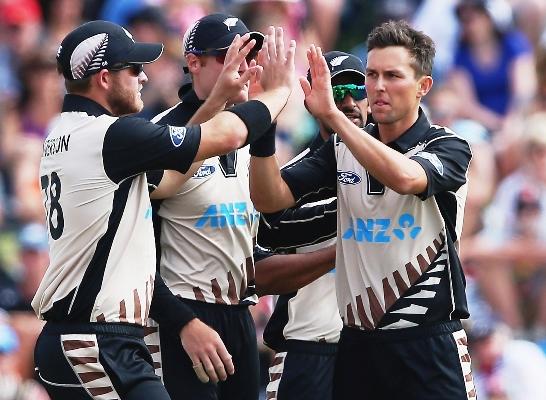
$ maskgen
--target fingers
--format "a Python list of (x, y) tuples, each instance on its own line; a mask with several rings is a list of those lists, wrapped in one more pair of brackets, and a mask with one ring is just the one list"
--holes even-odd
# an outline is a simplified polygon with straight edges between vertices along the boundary
[(307, 79), (303, 77), (300, 77), (299, 79), (300, 85), (306, 98), (309, 94), (310, 96), (311, 90), (311, 86)]
[(212, 361), (208, 357), (204, 357), (206, 358), (202, 361), (202, 365), (206, 373), (210, 379), (213, 383), (218, 383), (219, 379)]
[(294, 67), (295, 63), (296, 40), (291, 40), (289, 44), (289, 47), (286, 56), (286, 64), (291, 67)]
[(209, 377), (205, 371), (202, 362), (198, 362), (193, 365), (194, 372), (196, 373), (196, 374), (199, 380), (204, 383), (208, 383), (209, 381)]
[(270, 60), (271, 59), (276, 59), (277, 55), (276, 48), (275, 32), (275, 28), (271, 25), (268, 29), (267, 40), (267, 52)]
[(283, 28), (281, 27), (277, 27), (275, 31), (275, 35), (276, 53), (277, 57), (279, 57), (280, 61), (284, 61), (285, 57), (284, 42)]
[(233, 365), (232, 357), (227, 350), (223, 343), (218, 347), (217, 352), (224, 365), (226, 370), (229, 375), (233, 375), (235, 371), (234, 364)]

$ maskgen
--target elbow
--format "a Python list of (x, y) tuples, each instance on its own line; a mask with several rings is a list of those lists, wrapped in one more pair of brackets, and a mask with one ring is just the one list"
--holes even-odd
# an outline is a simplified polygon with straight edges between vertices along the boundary
[[(226, 154), (230, 152), (238, 149), (244, 146), (247, 138), (247, 133), (246, 128), (242, 122), (238, 123), (229, 118), (225, 118), (219, 121), (221, 122), (215, 128), (217, 133), (221, 133), (221, 137), (220, 150), (219, 154)], [(230, 113), (224, 113), (227, 114), (232, 114)]]
[(426, 188), (426, 179), (424, 183), (420, 176), (413, 176), (405, 175), (399, 177), (393, 181), (391, 185), (386, 185), (399, 194), (403, 195), (418, 194), (423, 192)]
[(272, 213), (280, 210), (276, 207), (270, 197), (263, 194), (257, 193), (251, 190), (250, 197), (255, 209), (259, 212), (264, 213)]

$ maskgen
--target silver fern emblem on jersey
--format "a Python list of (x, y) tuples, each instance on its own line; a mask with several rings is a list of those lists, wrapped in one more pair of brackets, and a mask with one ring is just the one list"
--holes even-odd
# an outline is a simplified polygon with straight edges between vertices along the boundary
[(101, 69), (103, 60), (108, 43), (108, 34), (104, 33), (100, 33), (84, 40), (76, 47), (72, 54), (70, 61), (72, 76), (76, 79), (84, 78), (87, 72)]
[(238, 18), (232, 17), (225, 19), (223, 22), (227, 27), (230, 32), (231, 27), (235, 26), (238, 20)]
[(436, 154), (423, 151), (421, 151), (417, 153), (416, 152), (415, 157), (419, 157), (427, 160), (432, 164), (439, 174), (443, 176), (444, 172), (444, 168), (443, 164), (439, 158)]
[(342, 62), (346, 59), (350, 57), (348, 56), (340, 56), (333, 58), (330, 62), (330, 63), (332, 67), (336, 67), (342, 64)]

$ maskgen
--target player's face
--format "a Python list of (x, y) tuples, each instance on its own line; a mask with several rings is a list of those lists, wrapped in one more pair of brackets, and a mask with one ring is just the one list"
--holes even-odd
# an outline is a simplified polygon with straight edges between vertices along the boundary
[[(351, 120), (357, 127), (363, 127), (366, 121), (368, 105), (367, 98), (358, 101), (348, 92), (343, 99), (339, 100), (334, 98), (338, 109), (344, 113), (350, 121)], [(342, 74), (335, 76), (332, 80), (332, 86), (351, 84), (358, 85), (362, 85), (362, 82), (355, 81), (354, 76), (347, 74)]]
[(418, 93), (421, 82), (425, 77), (417, 78), (411, 65), (412, 59), (407, 49), (399, 46), (372, 49), (368, 54), (366, 73), (366, 86), (370, 108), (373, 117), (378, 124), (398, 124), (405, 125), (411, 121), (418, 106), (420, 98)]
[(144, 84), (148, 79), (145, 73), (137, 68), (127, 68), (117, 71), (111, 71), (112, 75), (112, 86), (108, 93), (107, 101), (114, 115), (118, 116), (132, 114), (140, 112), (144, 106), (140, 92)]

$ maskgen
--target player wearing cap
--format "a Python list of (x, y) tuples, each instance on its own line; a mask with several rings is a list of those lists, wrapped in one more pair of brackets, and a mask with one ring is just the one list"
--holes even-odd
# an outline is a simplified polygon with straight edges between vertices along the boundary
[[(152, 358), (144, 342), (145, 322), (149, 314), (164, 326), (179, 332), (186, 349), (212, 379), (225, 379), (227, 373), (233, 373), (230, 357), (215, 332), (199, 321), (188, 307), (178, 301), (155, 274), (155, 253), (146, 170), (170, 170), (186, 173), (192, 162), (231, 151), (253, 141), (270, 127), (271, 121), (283, 108), (291, 91), (294, 46), (285, 53), (283, 45), (276, 46), (273, 38), (262, 78), (265, 90), (256, 100), (239, 105), (219, 114), (206, 123), (184, 127), (154, 124), (138, 118), (120, 116), (138, 112), (143, 107), (139, 92), (147, 80), (142, 66), (155, 60), (162, 54), (163, 45), (153, 43), (135, 43), (129, 32), (115, 24), (103, 21), (93, 21), (80, 26), (68, 34), (61, 43), (57, 56), (58, 66), (64, 77), (67, 90), (62, 111), (45, 141), (40, 168), (40, 179), (49, 230), (50, 264), (32, 303), (38, 316), (47, 322), (36, 344), (35, 359), (39, 374), (53, 399), (169, 399), (168, 394), (154, 371)], [(223, 82), (229, 91), (239, 92), (253, 71), (239, 77), (236, 69), (255, 43), (237, 35), (228, 51)], [(167, 171), (152, 176), (159, 191), (176, 184), (176, 176)]]
[[(160, 240), (160, 272), (170, 290), (202, 320), (217, 331), (233, 358), (236, 373), (224, 382), (199, 382), (193, 370), (193, 362), (186, 355), (176, 334), (169, 330), (160, 329), (163, 374), (165, 386), (173, 398), (198, 399), (257, 399), (259, 391), (259, 364), (255, 328), (248, 306), (257, 303), (254, 280), (253, 239), (257, 230), (258, 218), (250, 199), (248, 178), (249, 146), (206, 159), (198, 169), (186, 175), (187, 182), (173, 196), (162, 201), (157, 211), (161, 221)], [(151, 120), (160, 123), (180, 125), (186, 123), (205, 101), (219, 103), (221, 108), (248, 100), (248, 84), (232, 97), (218, 90), (218, 81), (224, 65), (227, 48), (236, 34), (248, 34), (256, 41), (256, 45), (238, 67), (238, 74), (245, 74), (262, 46), (265, 37), (259, 32), (251, 32), (239, 18), (225, 14), (210, 14), (196, 21), (184, 35), (183, 50), (192, 85), (179, 90), (182, 102)]]
[(251, 195), (257, 209), (270, 212), (292, 206), (298, 201), (305, 201), (306, 195), (328, 188), (337, 190), (338, 206), (337, 219), (336, 284), (337, 301), (344, 325), (340, 337), (334, 375), (333, 399), (364, 398), (392, 400), (397, 399), (475, 399), (466, 338), (460, 319), (468, 317), (464, 285), (464, 276), (458, 254), (458, 243), (461, 232), (467, 186), (466, 174), (471, 157), (469, 144), (447, 128), (431, 125), (420, 107), (420, 102), (432, 86), (431, 74), (435, 48), (432, 40), (403, 21), (389, 21), (375, 28), (368, 37), (368, 52), (366, 72), (366, 89), (374, 123), (361, 130), (337, 108), (331, 97), (332, 89), (328, 67), (320, 49), (313, 46), (308, 51), (312, 83), (300, 78), (307, 107), (314, 116), (337, 132), (310, 157), (279, 173), (274, 157), (252, 157), (250, 168)]
[[(342, 324), (336, 300), (334, 273), (318, 275), (310, 284), (300, 289), (283, 294), (277, 300), (274, 311), (264, 331), (264, 342), (276, 352), (275, 359), (269, 371), (270, 382), (267, 388), (268, 398), (282, 400), (331, 399), (335, 356)], [(334, 191), (325, 190), (308, 199), (304, 205), (273, 214), (263, 214), (258, 234), (258, 244), (275, 252), (306, 253), (335, 244), (337, 203)], [(325, 58), (330, 70), (335, 105), (356, 125), (362, 129), (367, 119), (367, 108), (364, 67), (362, 61), (353, 55), (338, 51), (325, 53)], [(284, 282), (292, 285), (300, 279), (307, 278), (293, 268), (284, 270), (265, 266), (261, 261), (256, 268), (257, 285), (263, 290), (264, 282)], [(282, 168), (289, 168), (295, 163), (312, 155), (334, 132), (319, 120), (319, 131), (309, 147)], [(319, 273), (318, 267), (314, 272)]]

